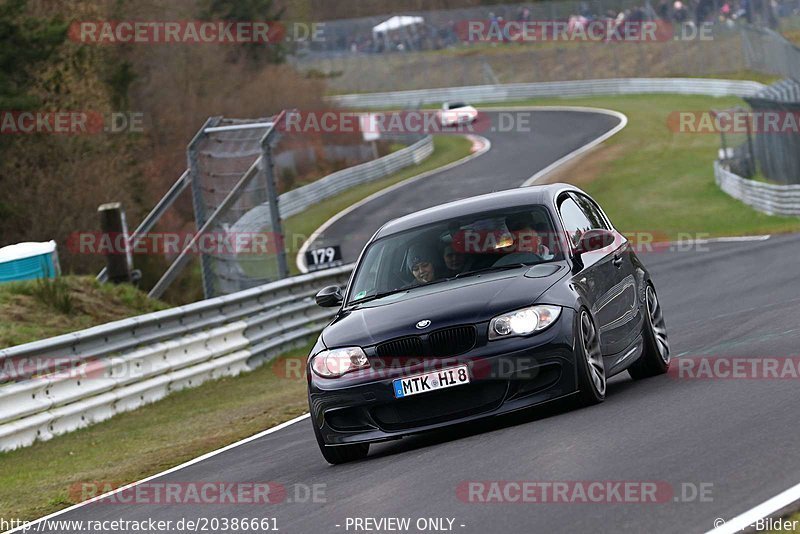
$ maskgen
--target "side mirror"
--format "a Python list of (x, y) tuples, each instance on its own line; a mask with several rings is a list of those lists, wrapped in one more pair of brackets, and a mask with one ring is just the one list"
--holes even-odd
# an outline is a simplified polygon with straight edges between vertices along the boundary
[(321, 307), (337, 307), (341, 305), (343, 301), (343, 296), (339, 287), (339, 286), (334, 285), (326, 287), (317, 293), (315, 297), (316, 304)]
[(615, 234), (609, 230), (601, 229), (592, 229), (587, 231), (583, 234), (579, 243), (576, 249), (576, 254), (579, 255), (589, 252), (597, 251), (611, 246), (615, 240)]

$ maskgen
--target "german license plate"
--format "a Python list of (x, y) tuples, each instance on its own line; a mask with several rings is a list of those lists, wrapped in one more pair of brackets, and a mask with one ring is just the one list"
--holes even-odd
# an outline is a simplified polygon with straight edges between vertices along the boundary
[(394, 394), (396, 398), (401, 398), (469, 383), (468, 365), (461, 365), (456, 367), (446, 368), (441, 370), (394, 380), (393, 383)]

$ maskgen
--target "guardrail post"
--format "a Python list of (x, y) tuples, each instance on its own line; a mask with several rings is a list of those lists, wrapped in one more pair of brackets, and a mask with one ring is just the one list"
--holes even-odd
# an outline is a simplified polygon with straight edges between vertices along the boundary
[[(120, 202), (102, 204), (98, 209), (103, 240), (111, 244), (106, 254), (107, 266), (106, 271), (108, 280), (115, 284), (132, 282), (133, 262), (125, 214)], [(118, 250), (117, 245), (122, 245), (123, 250)]]

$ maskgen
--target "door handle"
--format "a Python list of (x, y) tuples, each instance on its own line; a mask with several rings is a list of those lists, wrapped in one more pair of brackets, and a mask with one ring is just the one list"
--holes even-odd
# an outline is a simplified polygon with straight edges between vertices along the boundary
[(622, 266), (623, 262), (623, 257), (620, 255), (617, 256), (616, 255), (612, 261), (612, 262), (615, 267), (619, 268)]

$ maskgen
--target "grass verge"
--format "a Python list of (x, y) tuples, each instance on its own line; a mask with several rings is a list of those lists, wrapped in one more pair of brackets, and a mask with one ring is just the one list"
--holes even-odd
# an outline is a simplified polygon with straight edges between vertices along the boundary
[(100, 284), (93, 277), (81, 276), (65, 276), (59, 278), (16, 282), (0, 285), (0, 348), (12, 346), (82, 329), (120, 319), (167, 308), (167, 304), (148, 298), (146, 294), (129, 285)]
[(800, 218), (771, 216), (760, 213), (722, 192), (715, 183), (712, 164), (720, 144), (719, 134), (675, 133), (667, 125), (668, 115), (674, 111), (707, 111), (712, 108), (726, 108), (745, 103), (734, 97), (685, 96), (660, 94), (559, 99), (539, 99), (513, 103), (507, 105), (570, 105), (598, 107), (620, 111), (628, 117), (628, 125), (604, 144), (573, 164), (563, 167), (548, 177), (548, 181), (562, 181), (578, 185), (597, 199), (622, 232), (648, 232), (671, 239), (700, 234), (715, 236), (746, 235), (800, 231)]
[(172, 394), (160, 401), (81, 430), (26, 448), (0, 454), (0, 518), (32, 520), (79, 502), (83, 483), (122, 485), (159, 472), (288, 420), (307, 411), (305, 377), (292, 378), (279, 371), (286, 358), (296, 357), (304, 359), (310, 347), (292, 352), (249, 373), (233, 378), (224, 378)]

